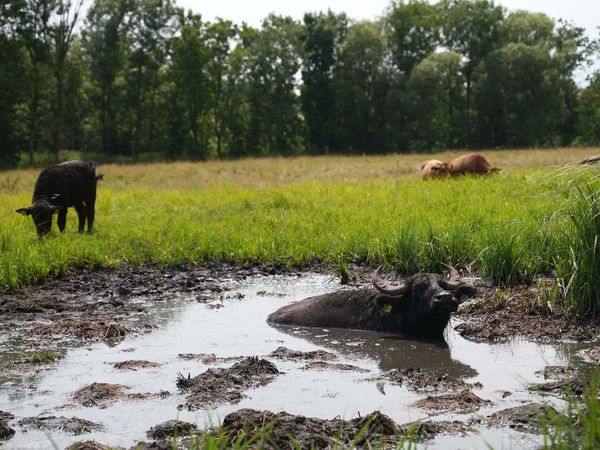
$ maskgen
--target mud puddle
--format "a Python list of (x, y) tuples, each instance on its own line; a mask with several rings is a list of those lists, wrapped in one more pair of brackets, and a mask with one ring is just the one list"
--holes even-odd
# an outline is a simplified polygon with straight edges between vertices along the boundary
[[(117, 343), (96, 342), (62, 349), (61, 358), (40, 370), (30, 370), (0, 378), (0, 409), (15, 416), (7, 422), (17, 433), (3, 444), (5, 449), (63, 448), (77, 441), (92, 440), (113, 446), (130, 447), (139, 441), (149, 441), (148, 430), (172, 419), (188, 422), (202, 429), (221, 423), (225, 416), (244, 409), (327, 419), (355, 419), (379, 411), (399, 425), (421, 420), (425, 423), (453, 422), (456, 430), (473, 430), (446, 435), (441, 432), (425, 443), (430, 448), (537, 448), (542, 438), (526, 430), (516, 429), (492, 418), (501, 411), (533, 403), (551, 405), (559, 410), (565, 407), (561, 396), (533, 390), (530, 385), (545, 382), (544, 368), (586, 365), (577, 353), (582, 348), (574, 344), (547, 345), (520, 340), (493, 344), (467, 340), (454, 331), (455, 320), (447, 330), (446, 344), (411, 340), (386, 334), (345, 330), (274, 328), (264, 322), (269, 313), (289, 302), (340, 288), (339, 283), (327, 275), (309, 274), (299, 276), (258, 276), (218, 284), (226, 291), (217, 301), (205, 302), (194, 296), (173, 302), (140, 302), (146, 322), (156, 324), (149, 332), (127, 334)], [(211, 396), (210, 402), (187, 399), (194, 392), (193, 383), (182, 389), (182, 380), (203, 380), (212, 373), (220, 376), (247, 366), (249, 360), (277, 368), (247, 384), (238, 383), (239, 393), (233, 396)], [(68, 423), (94, 423), (77, 435), (67, 426), (33, 426), (34, 418), (61, 417)], [(423, 405), (425, 399), (446, 401), (455, 397), (468, 400), (477, 397), (482, 401), (455, 402), (461, 407)], [(14, 340), (0, 342), (2, 352), (27, 351)]]

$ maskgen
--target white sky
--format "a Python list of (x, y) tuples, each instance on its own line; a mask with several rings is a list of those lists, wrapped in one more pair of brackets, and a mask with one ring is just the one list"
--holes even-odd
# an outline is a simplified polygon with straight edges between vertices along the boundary
[[(271, 12), (282, 15), (289, 15), (300, 20), (305, 12), (327, 11), (328, 8), (335, 12), (345, 12), (351, 19), (373, 19), (382, 15), (391, 2), (387, 0), (177, 0), (177, 5), (201, 14), (203, 19), (211, 21), (217, 17), (227, 19), (239, 24), (244, 21), (253, 26), (259, 26), (262, 20)], [(597, 27), (600, 26), (600, 0), (496, 0), (495, 3), (504, 6), (509, 10), (524, 9), (536, 12), (543, 12), (555, 19), (561, 18), (573, 21), (576, 25), (585, 27), (589, 35), (594, 37), (598, 35)]]

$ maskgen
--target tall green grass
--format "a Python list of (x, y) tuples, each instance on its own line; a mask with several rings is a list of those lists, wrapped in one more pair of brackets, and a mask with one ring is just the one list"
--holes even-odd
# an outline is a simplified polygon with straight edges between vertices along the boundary
[(549, 221), (563, 200), (552, 182), (536, 172), (529, 174), (423, 182), (413, 177), (402, 177), (394, 182), (389, 179), (353, 183), (317, 181), (273, 187), (242, 188), (231, 185), (202, 189), (156, 190), (132, 187), (117, 189), (106, 183), (99, 187), (95, 232), (81, 235), (76, 233), (77, 219), (73, 211), (69, 213), (66, 233), (38, 239), (31, 220), (14, 213), (14, 209), (29, 204), (29, 194), (1, 192), (2, 220), (0, 224), (0, 286), (14, 290), (76, 267), (113, 267), (124, 265), (187, 263), (218, 261), (237, 263), (275, 263), (291, 266), (307, 264), (317, 259), (336, 267), (345, 262), (372, 264), (386, 263), (407, 272), (442, 269), (441, 262), (475, 268), (499, 283), (510, 283), (529, 278), (535, 273), (551, 268), (559, 235), (551, 227), (541, 226)]
[(574, 449), (587, 450), (595, 450), (600, 448), (600, 397), (599, 384), (600, 379), (597, 372), (594, 380), (593, 379), (582, 399), (578, 399), (574, 397), (569, 398), (565, 414), (551, 415), (549, 423), (545, 424), (544, 431), (544, 449), (561, 450), (570, 450)]
[(600, 177), (586, 175), (572, 180), (571, 198), (564, 208), (568, 218), (563, 237), (564, 243), (562, 251), (557, 257), (556, 267), (563, 292), (565, 305), (581, 315), (600, 317)]
[[(343, 274), (350, 262), (375, 265), (383, 263), (406, 273), (442, 269), (442, 262), (476, 270), (500, 286), (531, 280), (535, 274), (556, 270), (563, 283), (563, 293), (576, 312), (599, 314), (600, 266), (596, 237), (600, 231), (600, 202), (596, 178), (580, 170), (515, 169), (490, 177), (468, 177), (423, 182), (412, 174), (347, 181), (336, 177), (277, 184), (282, 174), (292, 170), (295, 160), (272, 160), (261, 165), (257, 160), (248, 163), (252, 170), (244, 174), (237, 166), (193, 164), (151, 165), (105, 168), (106, 175), (99, 187), (95, 232), (78, 235), (76, 214), (70, 211), (66, 233), (37, 239), (31, 219), (15, 214), (15, 209), (28, 205), (35, 172), (13, 172), (3, 181), (27, 179), (31, 182), (0, 183), (0, 286), (15, 290), (74, 268), (116, 267), (124, 265), (191, 263), (220, 261), (241, 264), (278, 264), (298, 267), (319, 259)], [(322, 173), (334, 172), (336, 159), (300, 161), (312, 165)], [(358, 173), (353, 164), (375, 164), (370, 159), (339, 160), (347, 173)], [(212, 178), (199, 188), (195, 169)]]

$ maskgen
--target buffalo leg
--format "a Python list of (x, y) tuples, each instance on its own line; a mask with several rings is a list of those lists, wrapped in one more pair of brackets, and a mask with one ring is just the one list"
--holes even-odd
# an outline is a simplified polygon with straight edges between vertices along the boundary
[(87, 220), (88, 232), (92, 231), (95, 215), (95, 208), (94, 201), (89, 201), (91, 202), (86, 202), (86, 210)]
[(66, 224), (67, 211), (67, 207), (63, 209), (59, 210), (58, 214), (57, 223), (60, 232), (63, 232), (65, 228)]
[(82, 202), (74, 204), (75, 208), (78, 215), (79, 222), (78, 225), (78, 232), (81, 233), (84, 231), (86, 217), (85, 210), (84, 206)]

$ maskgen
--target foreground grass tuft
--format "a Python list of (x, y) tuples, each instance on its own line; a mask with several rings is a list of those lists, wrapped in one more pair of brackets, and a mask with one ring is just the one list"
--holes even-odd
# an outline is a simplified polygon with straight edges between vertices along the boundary
[(584, 450), (594, 450), (600, 448), (600, 394), (599, 387), (600, 378), (597, 373), (595, 379), (588, 388), (583, 400), (569, 398), (566, 414), (561, 414), (551, 417), (550, 423), (546, 424), (544, 431), (544, 449), (563, 450), (579, 449)]
[(600, 178), (587, 176), (578, 180), (574, 186), (572, 199), (567, 206), (569, 222), (566, 226), (564, 238), (565, 243), (563, 251), (558, 257), (557, 268), (562, 287), (566, 305), (579, 314), (600, 317)]

